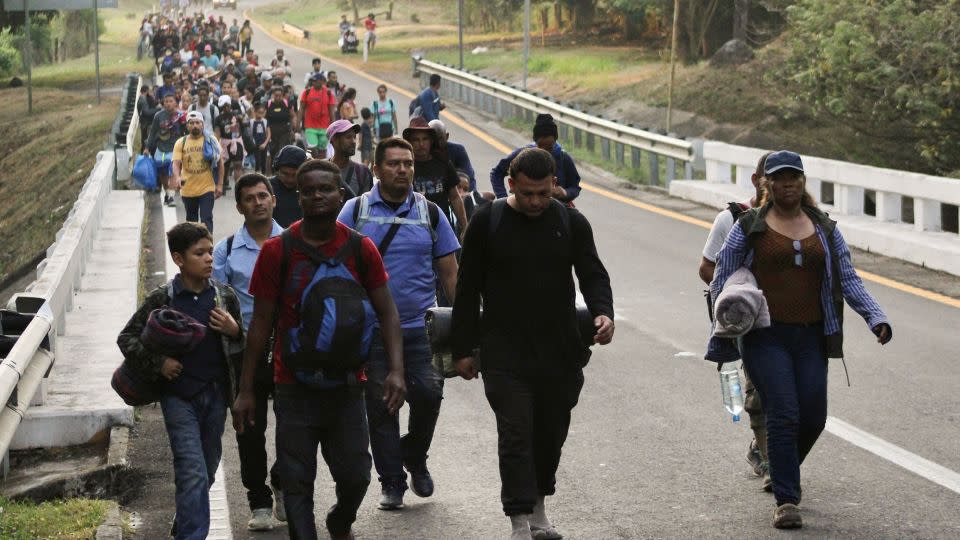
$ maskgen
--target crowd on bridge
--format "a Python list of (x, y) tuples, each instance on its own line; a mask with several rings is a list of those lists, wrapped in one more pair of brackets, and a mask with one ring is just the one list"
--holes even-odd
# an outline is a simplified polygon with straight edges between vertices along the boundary
[[(337, 503), (328, 511), (325, 524), (332, 538), (352, 538), (352, 528), (375, 466), (381, 486), (380, 510), (402, 510), (406, 491), (429, 498), (435, 487), (426, 463), (440, 412), (445, 377), (481, 378), (497, 422), (502, 504), (514, 539), (562, 539), (545, 512), (545, 498), (556, 493), (556, 473), (593, 344), (610, 344), (615, 329), (611, 280), (597, 252), (590, 223), (575, 207), (581, 179), (573, 159), (557, 144), (558, 128), (550, 114), (536, 116), (532, 142), (490, 165), (492, 193), (479, 191), (467, 148), (451, 140), (442, 120), (441, 78), (435, 75), (408, 107), (410, 122), (400, 130), (396, 105), (383, 84), (364, 102), (316, 57), (298, 89), (282, 49), (263, 65), (252, 48), (250, 25), (199, 16), (153, 14), (147, 17), (163, 84), (144, 89), (140, 105), (144, 147), (162, 178), (165, 204), (183, 203), (187, 220), (167, 231), (168, 246), (180, 274), (148, 295), (117, 340), (126, 360), (114, 378), (114, 387), (130, 403), (160, 402), (174, 457), (176, 497), (175, 538), (205, 538), (210, 522), (207, 494), (221, 458), (227, 409), (231, 409), (250, 509), (249, 530), (267, 530), (284, 521), (292, 538), (317, 538), (313, 501), (318, 445), (336, 486)], [(892, 337), (890, 322), (856, 276), (840, 231), (806, 193), (802, 159), (790, 151), (762, 155), (754, 179), (756, 196), (719, 214), (703, 254), (700, 276), (709, 285), (715, 331), (706, 358), (720, 364), (741, 358), (749, 376), (748, 407), (755, 434), (747, 459), (776, 499), (775, 527), (800, 527), (800, 466), (826, 422), (826, 359), (841, 357), (843, 301), (863, 316), (882, 344)], [(230, 189), (244, 224), (226, 239), (213, 243), (213, 206)], [(271, 397), (276, 425), (276, 463), (268, 469), (265, 434)], [(754, 318), (730, 337), (729, 295)], [(410, 405), (407, 433), (401, 437), (398, 409)], [(574, 300), (574, 272), (586, 307), (578, 310)]]

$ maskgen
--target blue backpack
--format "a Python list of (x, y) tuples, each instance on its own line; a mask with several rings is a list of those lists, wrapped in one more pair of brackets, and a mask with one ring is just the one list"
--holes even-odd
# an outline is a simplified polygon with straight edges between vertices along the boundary
[(365, 275), (361, 250), (362, 235), (353, 230), (346, 244), (332, 257), (328, 258), (300, 238), (294, 238), (288, 228), (282, 235), (285, 262), (289, 259), (293, 246), (308, 256), (316, 266), (314, 275), (302, 292), (296, 308), (300, 316), (300, 324), (286, 331), (281, 337), (283, 363), (292, 371), (296, 380), (312, 388), (329, 389), (356, 383), (355, 372), (367, 362), (377, 317), (364, 287), (354, 276), (346, 265), (348, 258), (353, 257), (360, 275)]

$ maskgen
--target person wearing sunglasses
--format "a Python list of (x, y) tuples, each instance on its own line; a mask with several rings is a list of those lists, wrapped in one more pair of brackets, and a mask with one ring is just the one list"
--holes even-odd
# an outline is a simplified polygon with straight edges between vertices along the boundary
[(759, 208), (748, 209), (731, 230), (717, 257), (717, 265), (710, 287), (714, 302), (729, 277), (742, 266), (750, 268), (767, 300), (772, 322), (771, 327), (753, 330), (736, 341), (713, 337), (705, 358), (717, 362), (731, 362), (740, 357), (760, 395), (766, 415), (767, 449), (776, 505), (773, 523), (776, 528), (797, 528), (803, 526), (798, 506), (801, 500), (800, 466), (824, 428), (827, 414), (827, 358), (843, 358), (842, 341), (844, 301), (863, 318), (881, 345), (892, 339), (892, 325), (875, 299), (868, 293), (852, 265), (850, 251), (835, 222), (819, 209), (805, 188), (806, 179), (800, 155), (786, 150), (769, 154), (765, 162), (766, 194)]

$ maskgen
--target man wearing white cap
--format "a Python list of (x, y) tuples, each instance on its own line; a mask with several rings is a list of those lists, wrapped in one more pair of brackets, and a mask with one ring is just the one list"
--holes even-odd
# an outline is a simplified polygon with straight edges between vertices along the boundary
[(173, 175), (169, 188), (178, 189), (182, 187), (181, 194), (186, 212), (186, 220), (193, 222), (201, 221), (212, 234), (213, 230), (213, 210), (214, 200), (222, 195), (224, 166), (220, 146), (214, 138), (204, 135), (204, 117), (199, 111), (192, 111), (187, 114), (187, 123), (188, 134), (177, 141), (174, 146), (172, 161)]
[(370, 191), (373, 184), (372, 172), (365, 166), (350, 159), (356, 154), (357, 146), (357, 135), (360, 131), (360, 126), (348, 120), (342, 119), (330, 124), (327, 129), (327, 135), (333, 150), (333, 156), (330, 160), (341, 169), (341, 187), (346, 190), (348, 200)]

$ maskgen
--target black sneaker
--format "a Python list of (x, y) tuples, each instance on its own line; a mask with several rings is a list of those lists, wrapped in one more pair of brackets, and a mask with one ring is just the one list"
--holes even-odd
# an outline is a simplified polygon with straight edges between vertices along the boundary
[(426, 498), (432, 496), (434, 489), (434, 483), (425, 462), (413, 466), (407, 465), (406, 467), (411, 476), (410, 488), (413, 493), (422, 498)]
[(164, 205), (168, 206), (169, 207), (174, 207), (175, 205), (175, 201), (173, 197), (169, 195), (165, 195), (164, 200)]
[(381, 482), (382, 486), (381, 497), (379, 501), (378, 508), (382, 510), (398, 510), (404, 508), (403, 495), (407, 487), (405, 479), (390, 480)]

